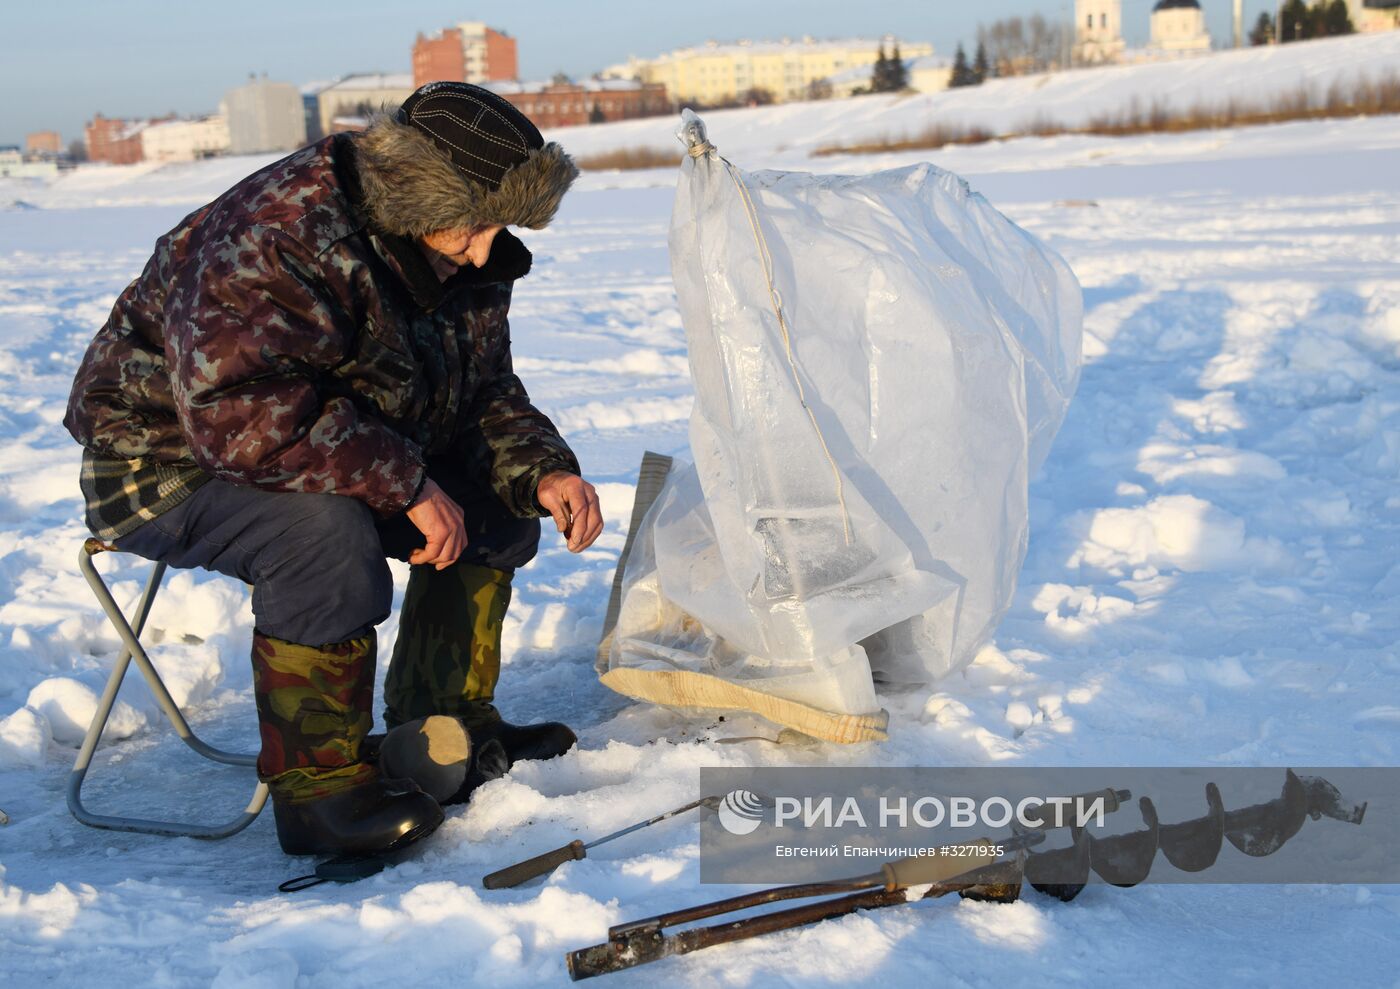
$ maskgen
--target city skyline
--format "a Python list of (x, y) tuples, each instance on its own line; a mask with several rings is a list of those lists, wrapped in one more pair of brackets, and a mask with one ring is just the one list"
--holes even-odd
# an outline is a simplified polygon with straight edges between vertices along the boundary
[[(81, 137), (83, 124), (98, 112), (110, 117), (143, 117), (173, 112), (182, 115), (214, 112), (224, 92), (243, 83), (252, 72), (299, 85), (356, 72), (411, 72), (410, 53), (414, 38), (463, 20), (484, 20), (519, 40), (521, 78), (542, 79), (558, 71), (581, 78), (633, 55), (647, 57), (677, 47), (719, 40), (896, 35), (914, 41), (930, 41), (941, 54), (951, 55), (957, 44), (974, 45), (977, 27), (1003, 17), (1040, 15), (1068, 23), (1073, 5), (1069, 0), (984, 0), (979, 5), (923, 0), (880, 0), (860, 6), (773, 0), (758, 7), (733, 0), (714, 0), (702, 7), (664, 6), (629, 0), (585, 4), (540, 0), (529, 9), (496, 0), (477, 3), (424, 2), (394, 9), (360, 0), (273, 5), (269, 0), (249, 0), (239, 6), (241, 22), (229, 25), (216, 8), (159, 0), (130, 0), (120, 5), (81, 0), (62, 5), (6, 10), (0, 17), (0, 36), (25, 42), (0, 49), (0, 85), (27, 98), (8, 104), (0, 118), (0, 145), (21, 144), (27, 132), (51, 129), (61, 132), (65, 144)], [(1130, 46), (1145, 42), (1153, 0), (1123, 0), (1124, 32)], [(1201, 0), (1216, 44), (1229, 43), (1231, 0)], [(1246, 0), (1246, 23), (1275, 6), (1272, 0)]]

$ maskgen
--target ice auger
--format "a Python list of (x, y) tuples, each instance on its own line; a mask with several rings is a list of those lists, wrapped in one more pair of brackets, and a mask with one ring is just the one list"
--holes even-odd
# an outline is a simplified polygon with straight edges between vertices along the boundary
[[(1071, 827), (1072, 842), (1064, 848), (1040, 852), (1030, 851), (1047, 840), (1047, 830), (1020, 830), (1004, 840), (980, 839), (965, 846), (945, 846), (938, 854), (886, 863), (879, 872), (835, 881), (775, 887), (611, 927), (607, 942), (567, 953), (566, 962), (571, 978), (580, 980), (716, 945), (810, 924), (862, 910), (874, 909), (957, 893), (963, 897), (1001, 902), (1015, 902), (1025, 882), (1043, 893), (1068, 902), (1080, 893), (1093, 875), (1115, 886), (1132, 886), (1146, 879), (1159, 849), (1171, 865), (1186, 872), (1201, 872), (1214, 864), (1226, 840), (1245, 855), (1260, 857), (1272, 854), (1299, 831), (1308, 816), (1361, 824), (1367, 804), (1348, 804), (1335, 787), (1322, 777), (1300, 777), (1289, 769), (1280, 798), (1227, 812), (1216, 784), (1206, 784), (1207, 815), (1174, 824), (1161, 824), (1151, 798), (1141, 797), (1138, 804), (1146, 829), (1097, 839), (1082, 828)], [(668, 929), (781, 901), (818, 897), (824, 900), (668, 934)], [(1127, 791), (1111, 789), (1110, 812), (1131, 796)], [(975, 854), (953, 854), (948, 849), (976, 848)]]

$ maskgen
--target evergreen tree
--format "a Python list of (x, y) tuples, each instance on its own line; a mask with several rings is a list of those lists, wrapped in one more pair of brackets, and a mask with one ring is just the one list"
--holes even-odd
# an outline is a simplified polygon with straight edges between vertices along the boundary
[(958, 88), (975, 84), (973, 78), (972, 72), (969, 67), (963, 47), (960, 42), (957, 47), (949, 82), (949, 88)]
[(888, 91), (889, 61), (883, 43), (878, 48), (877, 60), (873, 65), (870, 90), (873, 94)]
[(896, 42), (887, 66), (889, 90), (897, 92), (907, 89), (909, 84), (907, 67), (902, 57), (898, 43)]
[(1316, 9), (1322, 12), (1320, 35), (1327, 36), (1347, 35), (1355, 33), (1355, 29), (1351, 21), (1345, 0), (1332, 0), (1331, 4), (1326, 4), (1323, 12), (1324, 3), (1320, 1)]
[(1303, 0), (1288, 0), (1281, 9), (1279, 14), (1280, 24), (1279, 38), (1281, 42), (1288, 43), (1310, 37), (1312, 28), (1310, 12)]
[(1275, 24), (1270, 14), (1266, 11), (1260, 13), (1259, 17), (1249, 35), (1249, 41), (1251, 45), (1256, 46), (1272, 44), (1275, 40)]
[(979, 40), (974, 61), (971, 72), (971, 85), (981, 85), (989, 75), (988, 59), (984, 42)]

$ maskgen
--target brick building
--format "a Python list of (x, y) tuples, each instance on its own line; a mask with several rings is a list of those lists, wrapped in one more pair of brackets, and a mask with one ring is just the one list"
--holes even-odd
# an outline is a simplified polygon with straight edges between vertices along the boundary
[(430, 81), (446, 80), (453, 81), (466, 81), (465, 54), (460, 30), (456, 28), (447, 28), (434, 37), (426, 37), (420, 33), (415, 41), (412, 52), (413, 83), (418, 87)]
[(539, 83), (493, 82), (486, 85), (519, 109), (542, 129), (669, 114), (672, 108), (665, 86), (628, 80), (586, 80), (582, 83), (564, 82)]
[(489, 27), (483, 22), (461, 22), (429, 38), (419, 33), (412, 51), (413, 76), (415, 88), (431, 81), (459, 81), (479, 83), (517, 79), (518, 75), (517, 41), (502, 31)]
[(25, 155), (30, 156), (40, 157), (47, 156), (56, 156), (63, 152), (61, 136), (57, 131), (47, 130), (27, 134), (25, 138)]
[(84, 138), (89, 161), (113, 164), (133, 164), (143, 160), (141, 133), (148, 125), (156, 121), (105, 118), (99, 113), (85, 125)]

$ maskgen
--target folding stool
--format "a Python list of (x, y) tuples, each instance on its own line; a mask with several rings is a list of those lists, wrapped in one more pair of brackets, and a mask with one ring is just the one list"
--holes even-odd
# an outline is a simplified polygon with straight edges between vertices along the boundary
[(70, 812), (81, 823), (95, 828), (160, 835), (215, 839), (226, 838), (249, 826), (268, 800), (268, 787), (259, 781), (245, 809), (225, 824), (207, 825), (96, 814), (84, 807), (81, 796), (83, 782), (131, 661), (135, 661), (162, 711), (182, 740), (199, 755), (214, 762), (241, 767), (255, 767), (257, 755), (226, 752), (205, 743), (192, 731), (139, 640), (167, 566), (156, 562), (136, 608), (134, 622), (130, 622), (122, 612), (96, 568), (93, 557), (102, 552), (117, 552), (117, 548), (92, 537), (86, 540), (79, 555), (79, 567), (125, 647), (113, 667), (77, 757), (67, 785), (67, 802)]

